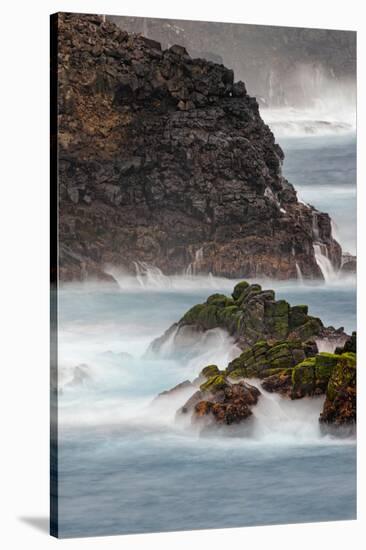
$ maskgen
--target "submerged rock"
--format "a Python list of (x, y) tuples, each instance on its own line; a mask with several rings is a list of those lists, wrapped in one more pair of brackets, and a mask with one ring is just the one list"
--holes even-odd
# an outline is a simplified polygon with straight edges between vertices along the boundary
[(282, 175), (283, 152), (261, 117), (256, 99), (248, 95), (244, 83), (235, 81), (233, 71), (220, 64), (201, 59), (192, 59), (182, 46), (175, 45), (165, 51), (154, 41), (139, 35), (129, 34), (100, 17), (68, 13), (58, 15), (54, 20), (59, 38), (57, 64), (58, 81), (59, 239), (67, 245), (67, 252), (60, 255), (60, 280), (78, 280), (91, 277), (112, 279), (104, 272), (103, 265), (114, 265), (135, 274), (138, 262), (157, 267), (165, 273), (210, 273), (227, 277), (260, 276), (283, 279), (296, 278), (299, 268), (303, 278), (323, 278), (312, 249), (316, 236), (335, 268), (341, 265), (341, 247), (332, 237), (330, 216), (299, 202), (294, 188)]

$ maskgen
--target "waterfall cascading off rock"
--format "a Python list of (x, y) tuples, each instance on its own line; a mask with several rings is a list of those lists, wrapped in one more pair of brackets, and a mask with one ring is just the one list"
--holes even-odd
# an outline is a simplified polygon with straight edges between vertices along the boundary
[(140, 261), (135, 261), (134, 264), (136, 272), (136, 278), (141, 287), (155, 287), (160, 288), (164, 285), (171, 285), (170, 279), (157, 267)]
[(270, 393), (264, 390), (259, 380), (248, 379), (247, 382), (260, 390), (261, 394), (257, 404), (252, 409), (254, 423), (252, 435), (253, 439), (270, 442), (273, 441), (277, 445), (283, 443), (294, 443), (314, 441), (319, 441), (321, 437), (318, 420), (324, 401), (323, 397), (304, 398), (295, 402), (274, 393)]
[(304, 280), (303, 281), (303, 276), (301, 270), (301, 269), (297, 262), (296, 263), (296, 268), (297, 278), (300, 284), (303, 284)]
[(194, 261), (189, 264), (186, 270), (186, 275), (190, 276), (197, 275), (198, 270), (199, 270), (202, 263), (203, 257), (203, 247), (200, 247), (195, 253), (195, 257)]
[(315, 243), (313, 246), (316, 261), (326, 282), (334, 281), (337, 277), (337, 273), (334, 268), (331, 261), (328, 256), (328, 253), (326, 245), (319, 243)]
[[(312, 225), (313, 235), (316, 242), (313, 245), (315, 257), (316, 262), (326, 282), (334, 281), (337, 277), (337, 273), (334, 268), (330, 259), (327, 246), (325, 243), (320, 242), (321, 236), (320, 238), (319, 223), (318, 216), (316, 211), (313, 211), (312, 216)], [(334, 224), (331, 220), (331, 226), (333, 231)]]

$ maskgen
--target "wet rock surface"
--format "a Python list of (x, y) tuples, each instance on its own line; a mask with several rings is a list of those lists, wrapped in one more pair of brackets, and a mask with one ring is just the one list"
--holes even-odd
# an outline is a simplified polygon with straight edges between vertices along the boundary
[[(258, 401), (261, 392), (255, 387), (245, 382), (232, 383), (223, 373), (210, 375), (200, 387), (200, 390), (195, 393), (180, 410), (179, 414), (192, 414), (192, 423), (204, 421), (206, 428), (212, 425), (226, 425), (228, 426), (241, 423), (252, 415), (251, 409)], [(203, 373), (204, 368), (200, 375), (205, 376)]]
[[(196, 305), (186, 312), (179, 322), (171, 326), (165, 333), (151, 344), (150, 349), (156, 354), (175, 331), (174, 341), (179, 345), (187, 345), (189, 340), (195, 341), (197, 334), (216, 328), (224, 329), (233, 337), (240, 348), (245, 350), (258, 342), (258, 355), (262, 351), (260, 343), (262, 340), (267, 353), (272, 344), (289, 341), (287, 348), (282, 350), (283, 354), (291, 351), (297, 363), (318, 349), (312, 340), (316, 338), (326, 338), (327, 340), (346, 341), (349, 337), (342, 328), (325, 327), (320, 319), (308, 314), (308, 307), (304, 305), (291, 306), (286, 300), (276, 300), (274, 290), (263, 290), (259, 284), (250, 284), (244, 280), (235, 286), (232, 295), (215, 294), (208, 297), (205, 303)], [(278, 356), (278, 362), (273, 366), (280, 366), (285, 363)]]
[[(324, 405), (319, 421), (324, 432), (336, 432), (339, 427), (346, 427), (346, 436), (354, 432), (356, 420), (356, 331), (349, 337), (342, 328), (324, 327), (320, 319), (309, 316), (307, 305), (290, 306), (285, 300), (276, 301), (274, 291), (270, 290), (263, 291), (259, 284), (249, 285), (245, 280), (236, 285), (230, 297), (220, 294), (210, 295), (205, 303), (193, 307), (161, 337), (150, 346), (150, 352), (158, 354), (167, 337), (171, 339), (173, 332), (180, 341), (179, 329), (189, 327), (189, 338), (194, 338), (202, 332), (219, 327), (227, 330), (244, 351), (229, 363), (223, 371), (215, 364), (206, 365), (193, 382), (186, 381), (182, 384), (198, 389), (179, 410), (176, 415), (191, 415), (192, 421), (203, 422), (205, 426), (238, 424), (249, 418), (261, 394), (260, 390), (249, 383), (252, 378), (265, 391), (293, 400), (325, 395)], [(326, 342), (344, 340), (344, 345), (336, 348), (334, 353), (319, 352), (315, 337), (319, 343), (323, 338)]]
[(356, 365), (356, 355), (350, 351), (341, 355), (336, 365), (332, 371), (327, 387), (326, 394), (326, 398), (320, 418), (321, 425), (324, 431), (334, 431), (336, 427), (348, 428), (347, 432), (355, 430), (356, 418), (356, 384), (357, 380)]
[(192, 59), (179, 44), (162, 51), (159, 43), (141, 36), (129, 34), (101, 17), (72, 14), (59, 14), (57, 23), (59, 39), (58, 66), (59, 237), (64, 246), (60, 259), (59, 275), (62, 281), (110, 277), (105, 274), (105, 266), (111, 264), (134, 274), (137, 264), (157, 266), (166, 273), (210, 273), (229, 277), (262, 276), (284, 279), (297, 277), (296, 263), (305, 278), (322, 277), (313, 252), (315, 219), (317, 240), (321, 242), (334, 266), (340, 267), (341, 249), (331, 235), (330, 217), (298, 202), (294, 187), (281, 175), (283, 152), (260, 117), (256, 100), (247, 94), (244, 83), (235, 81), (233, 71), (221, 65), (202, 59)]

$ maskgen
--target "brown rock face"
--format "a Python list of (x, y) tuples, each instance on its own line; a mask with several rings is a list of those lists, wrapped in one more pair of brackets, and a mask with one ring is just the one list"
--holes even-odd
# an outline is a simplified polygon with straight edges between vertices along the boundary
[(126, 32), (96, 16), (61, 14), (57, 20), (59, 43), (57, 67), (58, 81), (59, 235), (63, 248), (60, 258), (60, 280), (100, 277), (105, 265), (111, 264), (133, 273), (138, 265), (153, 265), (168, 273), (210, 273), (227, 277), (262, 276), (284, 279), (297, 276), (296, 263), (306, 278), (321, 277), (313, 249), (314, 240), (322, 243), (335, 267), (340, 267), (341, 249), (331, 235), (330, 217), (298, 202), (294, 188), (281, 174), (283, 154), (272, 133), (260, 118), (257, 101), (248, 95), (243, 82), (235, 82), (233, 71), (221, 65), (201, 59), (191, 59), (184, 48), (176, 46), (162, 52), (159, 43)]
[(195, 422), (205, 417), (209, 416), (213, 424), (220, 424), (227, 425), (238, 424), (252, 415), (251, 407), (257, 404), (260, 395), (260, 391), (255, 387), (243, 382), (232, 384), (226, 378), (224, 383), (220, 389), (213, 387), (203, 392), (204, 399), (195, 404), (192, 419)]
[(192, 423), (203, 423), (204, 427), (208, 428), (211, 426), (224, 425), (228, 426), (238, 424), (250, 417), (252, 414), (251, 408), (257, 404), (260, 395), (260, 391), (255, 387), (242, 381), (234, 383), (228, 379), (224, 372), (217, 370), (216, 372), (217, 367), (211, 365), (203, 369), (200, 375), (205, 381), (200, 385), (200, 389), (192, 395), (184, 405), (177, 412), (178, 415), (187, 414), (191, 415)]

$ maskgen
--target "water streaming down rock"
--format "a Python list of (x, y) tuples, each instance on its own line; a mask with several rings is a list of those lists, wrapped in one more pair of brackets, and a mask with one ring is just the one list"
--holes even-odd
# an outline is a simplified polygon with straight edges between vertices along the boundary
[(296, 267), (297, 279), (298, 279), (300, 284), (303, 284), (304, 280), (303, 281), (303, 276), (299, 265), (297, 264), (299, 263), (296, 263)]
[(334, 281), (337, 277), (337, 273), (334, 268), (328, 256), (328, 252), (326, 246), (321, 243), (317, 243), (313, 245), (314, 249), (315, 258), (318, 265), (326, 282)]
[(331, 228), (332, 234), (334, 238), (337, 242), (341, 242), (339, 235), (338, 227), (336, 223), (332, 218), (331, 220)]
[(189, 276), (197, 275), (198, 272), (202, 263), (203, 257), (203, 247), (200, 247), (195, 253), (195, 257), (194, 261), (189, 264), (186, 270), (185, 274)]
[(324, 401), (324, 396), (319, 397), (305, 398), (295, 401), (283, 398), (280, 394), (266, 392), (258, 380), (249, 379), (247, 382), (256, 387), (260, 390), (261, 394), (257, 404), (252, 409), (254, 424), (252, 432), (252, 438), (264, 441), (274, 441), (277, 445), (283, 443), (288, 443), (297, 444), (308, 441), (320, 441), (322, 436), (320, 432), (318, 420)]
[(141, 287), (153, 287), (160, 288), (163, 286), (171, 286), (170, 278), (163, 274), (163, 272), (157, 267), (144, 262), (139, 261), (135, 261), (134, 264), (136, 271), (136, 278)]

